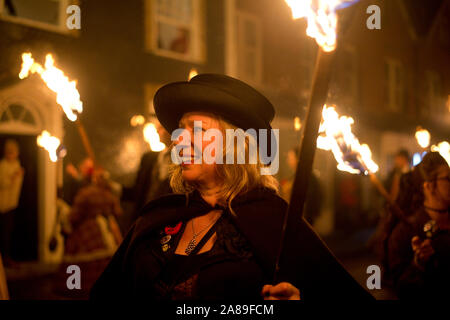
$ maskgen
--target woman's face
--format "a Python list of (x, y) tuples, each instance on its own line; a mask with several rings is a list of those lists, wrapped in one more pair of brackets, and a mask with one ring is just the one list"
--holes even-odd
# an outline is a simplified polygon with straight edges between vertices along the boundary
[(15, 161), (18, 157), (19, 153), (18, 149), (15, 145), (11, 144), (7, 144), (5, 147), (5, 153), (4, 151), (5, 157), (8, 161)]
[[(208, 185), (217, 182), (217, 176), (215, 168), (216, 164), (208, 164), (202, 159), (202, 164), (197, 164), (193, 163), (195, 154), (194, 147), (198, 150), (199, 157), (204, 153), (205, 148), (212, 143), (215, 143), (208, 140), (205, 141), (203, 137), (204, 131), (214, 128), (215, 129), (220, 129), (219, 121), (211, 114), (205, 113), (193, 112), (191, 113), (186, 113), (181, 119), (179, 124), (180, 128), (186, 129), (190, 133), (191, 147), (190, 151), (191, 159), (182, 162), (181, 166), (183, 179), (188, 182), (192, 183)], [(194, 139), (194, 121), (201, 121), (202, 127), (201, 137), (199, 145), (196, 145)], [(178, 141), (173, 142), (176, 144), (181, 143)], [(183, 156), (183, 149), (180, 155)]]

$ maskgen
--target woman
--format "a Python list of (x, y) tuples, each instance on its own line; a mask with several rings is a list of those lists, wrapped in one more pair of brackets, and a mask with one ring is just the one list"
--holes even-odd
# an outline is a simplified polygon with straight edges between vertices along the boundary
[[(175, 166), (171, 179), (171, 186), (175, 193), (155, 200), (147, 204), (110, 263), (91, 291), (91, 299), (191, 299), (204, 300), (256, 298), (275, 299), (321, 299), (328, 297), (339, 298), (365, 298), (367, 294), (340, 265), (306, 223), (300, 218), (286, 239), (286, 249), (293, 254), (281, 260), (280, 282), (271, 285), (284, 217), (287, 207), (286, 202), (277, 195), (277, 183), (272, 176), (260, 174), (264, 166), (260, 160), (252, 164), (193, 163), (196, 155), (195, 150), (205, 153), (212, 143), (215, 148), (213, 157), (219, 158), (220, 143), (215, 139), (207, 139), (202, 131), (199, 143), (190, 143), (180, 154), (186, 158), (181, 164)], [(271, 129), (270, 123), (274, 116), (274, 109), (268, 100), (253, 88), (238, 80), (222, 75), (205, 74), (196, 76), (189, 81), (169, 84), (158, 90), (154, 100), (155, 110), (159, 120), (169, 133), (180, 127), (194, 137), (194, 122), (201, 123), (204, 130), (215, 129), (223, 133), (228, 129)], [(223, 147), (223, 159), (237, 149), (224, 142)], [(248, 152), (251, 142), (248, 137), (243, 148)], [(268, 139), (266, 147), (274, 145)]]
[(450, 196), (450, 169), (445, 159), (436, 152), (430, 152), (424, 158), (420, 164), (407, 176), (403, 180), (407, 178), (410, 183), (401, 189), (398, 201), (407, 216), (395, 226), (389, 238), (388, 245), (388, 267), (399, 298), (429, 298), (438, 294), (443, 290), (447, 290), (450, 283), (450, 277), (448, 273), (450, 269), (450, 220), (449, 216)]

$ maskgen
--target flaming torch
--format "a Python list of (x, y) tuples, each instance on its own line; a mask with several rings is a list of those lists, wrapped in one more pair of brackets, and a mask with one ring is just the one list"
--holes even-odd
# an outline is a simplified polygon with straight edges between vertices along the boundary
[(160, 138), (156, 128), (154, 124), (150, 122), (144, 126), (143, 132), (144, 138), (147, 143), (149, 143), (151, 150), (155, 152), (159, 152), (165, 149), (166, 145), (160, 141)]
[(18, 77), (22, 80), (31, 74), (38, 73), (42, 79), (46, 84), (49, 89), (56, 93), (56, 101), (62, 108), (68, 119), (76, 123), (79, 133), (88, 156), (95, 162), (95, 157), (89, 140), (83, 125), (79, 119), (78, 115), (82, 113), (83, 109), (83, 105), (78, 91), (76, 88), (76, 81), (70, 81), (63, 71), (54, 66), (54, 60), (51, 54), (47, 54), (46, 57), (44, 66), (34, 61), (31, 53), (22, 53), (22, 67)]
[(332, 151), (333, 155), (338, 163), (337, 169), (354, 174), (373, 174), (378, 171), (378, 166), (371, 158), (371, 152), (369, 147), (366, 143), (361, 145), (352, 132), (351, 127), (354, 122), (353, 118), (345, 116), (340, 117), (336, 111), (334, 106), (328, 107), (325, 105), (322, 112), (323, 119), (320, 125), (319, 131), (319, 135), (317, 139), (317, 146), (319, 149)]
[(49, 157), (52, 162), (56, 162), (65, 155), (64, 148), (61, 144), (60, 141), (57, 137), (51, 136), (51, 135), (48, 131), (44, 130), (37, 138), (37, 143), (38, 145), (48, 151)]
[(337, 169), (354, 174), (360, 174), (369, 175), (371, 181), (382, 196), (386, 199), (393, 209), (396, 214), (401, 214), (400, 208), (395, 204), (394, 200), (386, 190), (375, 174), (379, 168), (377, 164), (372, 159), (371, 150), (367, 144), (360, 144), (359, 141), (352, 132), (351, 127), (354, 122), (353, 118), (345, 116), (340, 117), (333, 106), (329, 107), (325, 105), (322, 112), (323, 119), (321, 123), (317, 140), (317, 146), (319, 149), (332, 151), (333, 154), (338, 164)]
[(298, 163), (294, 180), (288, 209), (284, 219), (281, 238), (275, 266), (275, 282), (278, 276), (280, 260), (283, 253), (283, 246), (285, 239), (290, 236), (285, 235), (290, 232), (288, 225), (293, 224), (303, 215), (303, 209), (306, 198), (308, 184), (312, 170), (317, 138), (321, 119), (321, 111), (327, 97), (330, 74), (334, 51), (337, 43), (337, 30), (338, 20), (335, 11), (356, 2), (355, 0), (285, 0), (292, 12), (293, 19), (302, 18), (307, 18), (307, 35), (315, 39), (319, 47), (314, 71), (307, 112), (302, 133)]

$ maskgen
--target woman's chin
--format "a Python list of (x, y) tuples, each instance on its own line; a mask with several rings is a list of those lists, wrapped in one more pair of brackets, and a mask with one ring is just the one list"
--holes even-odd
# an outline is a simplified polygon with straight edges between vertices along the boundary
[(193, 165), (183, 165), (182, 168), (182, 178), (187, 182), (191, 182), (195, 181), (198, 175)]

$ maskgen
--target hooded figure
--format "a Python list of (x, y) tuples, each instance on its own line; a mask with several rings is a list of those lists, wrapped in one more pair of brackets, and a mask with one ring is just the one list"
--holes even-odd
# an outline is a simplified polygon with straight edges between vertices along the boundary
[[(181, 156), (182, 163), (173, 165), (171, 179), (172, 194), (156, 199), (145, 206), (108, 266), (91, 291), (91, 299), (128, 299), (163, 300), (184, 299), (203, 300), (260, 299), (264, 296), (271, 299), (350, 299), (354, 300), (371, 299), (370, 295), (348, 274), (313, 230), (301, 217), (288, 227), (285, 250), (289, 255), (283, 255), (278, 283), (272, 283), (287, 203), (278, 195), (278, 186), (274, 177), (263, 173), (269, 164), (275, 162), (277, 143), (270, 125), (275, 113), (273, 106), (263, 95), (243, 82), (224, 75), (201, 74), (186, 82), (171, 83), (159, 89), (154, 98), (155, 111), (161, 123), (169, 133), (178, 128), (184, 129), (184, 138), (174, 141), (175, 147), (185, 144), (180, 153), (177, 149), (171, 154)], [(226, 142), (220, 143), (217, 135), (212, 138), (207, 129), (225, 134), (227, 130), (239, 128), (249, 133), (237, 146)], [(211, 150), (214, 158), (225, 162), (197, 163), (199, 149), (204, 154)], [(233, 165), (224, 160), (235, 159), (242, 150), (250, 153), (243, 163), (235, 161)], [(259, 146), (255, 162), (250, 161), (253, 142)], [(252, 129), (259, 133), (262, 128), (270, 131), (265, 137), (252, 135)], [(270, 155), (269, 161), (261, 161), (261, 153)], [(195, 130), (199, 122), (206, 131)], [(185, 137), (195, 137), (187, 145)]]

